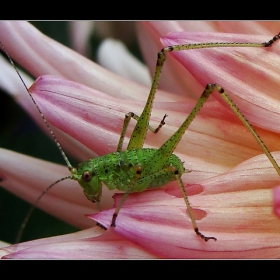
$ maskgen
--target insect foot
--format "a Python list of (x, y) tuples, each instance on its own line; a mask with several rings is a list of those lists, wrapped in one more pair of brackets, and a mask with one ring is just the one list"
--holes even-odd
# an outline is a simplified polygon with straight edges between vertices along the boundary
[(117, 215), (115, 212), (112, 217), (111, 227), (116, 227), (116, 221)]
[(195, 231), (197, 235), (207, 242), (209, 239), (213, 239), (213, 240), (217, 241), (217, 238), (213, 237), (208, 237), (202, 234), (198, 229), (199, 228), (195, 228)]

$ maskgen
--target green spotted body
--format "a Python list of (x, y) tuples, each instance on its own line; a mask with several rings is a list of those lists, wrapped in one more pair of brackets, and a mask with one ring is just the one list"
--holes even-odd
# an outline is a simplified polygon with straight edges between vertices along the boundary
[[(150, 173), (150, 168), (147, 164), (155, 155), (157, 149), (146, 148), (140, 149), (127, 150), (120, 152), (111, 153), (94, 159), (91, 159), (78, 165), (77, 172), (74, 176), (73, 179), (77, 180), (84, 190), (84, 192), (88, 199), (95, 202), (100, 200), (102, 192), (102, 181), (110, 190), (117, 189), (123, 191), (127, 191), (130, 187), (130, 192), (140, 192), (150, 188), (160, 187), (176, 179), (174, 173), (181, 175), (186, 172), (182, 162), (176, 155), (172, 154), (168, 159), (159, 169)], [(141, 173), (135, 181), (135, 174), (141, 168)], [(84, 178), (86, 173), (89, 178)]]

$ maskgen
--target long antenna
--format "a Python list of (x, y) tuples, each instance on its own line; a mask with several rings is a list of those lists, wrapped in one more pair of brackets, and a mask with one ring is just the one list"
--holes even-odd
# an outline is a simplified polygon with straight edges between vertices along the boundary
[(70, 175), (65, 177), (64, 177), (60, 179), (53, 183), (45, 189), (31, 206), (22, 223), (16, 238), (15, 243), (16, 244), (20, 242), (23, 232), (30, 217), (36, 207), (36, 206), (40, 200), (52, 187), (58, 183), (67, 179), (72, 179), (72, 175)]
[(56, 136), (49, 123), (42, 112), (38, 105), (37, 106), (36, 102), (31, 93), (30, 93), (28, 88), (20, 74), (12, 59), (6, 50), (2, 42), (0, 40), (0, 44), (3, 51), (6, 55), (10, 62), (14, 68), (16, 72), (23, 84), (30, 97), (41, 116), (43, 120), (50, 132), (56, 144), (66, 163), (68, 168), (70, 171), (70, 173), (72, 169), (73, 171), (73, 167), (69, 161), (59, 142), (58, 141)]
[[(72, 173), (73, 169), (74, 169), (68, 159), (59, 142), (58, 141), (56, 136), (49, 123), (40, 109), (32, 95), (19, 72), (12, 59), (6, 50), (2, 42), (0, 40), (0, 44), (3, 51), (6, 55), (16, 72), (23, 84), (30, 97), (42, 118), (44, 122), (49, 130), (57, 146), (65, 161), (70, 172)], [(36, 206), (41, 199), (52, 187), (58, 183), (67, 179), (72, 179), (74, 175), (69, 175), (67, 176), (62, 178), (53, 183), (45, 189), (31, 206), (23, 222), (22, 223), (16, 238), (15, 243), (16, 244), (20, 242), (23, 232), (30, 217), (36, 207)]]

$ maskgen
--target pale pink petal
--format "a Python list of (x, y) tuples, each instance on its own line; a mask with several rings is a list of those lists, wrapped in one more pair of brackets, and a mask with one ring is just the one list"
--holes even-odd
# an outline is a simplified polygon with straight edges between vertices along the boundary
[(97, 227), (72, 234), (64, 235), (56, 237), (42, 239), (15, 245), (0, 250), (1, 258), (26, 259), (129, 259), (147, 259), (156, 258), (157, 256), (150, 253), (133, 243), (119, 236), (112, 231), (106, 232)]
[[(213, 25), (213, 31), (219, 32), (232, 33), (246, 34), (267, 35), (272, 35), (272, 36), (278, 33), (279, 33), (280, 27), (280, 22), (278, 21), (218, 21), (216, 22), (211, 22)], [(200, 31), (204, 32), (206, 30), (200, 29), (196, 31)], [(189, 29), (189, 31), (194, 31), (190, 29)]]
[[(269, 167), (263, 156), (259, 156), (248, 161), (227, 173), (201, 182), (197, 185), (189, 186), (186, 190), (190, 194), (189, 198), (195, 214), (200, 231), (207, 236), (215, 236), (218, 241), (210, 240), (206, 243), (194, 233), (182, 196), (178, 187), (157, 189), (138, 194), (131, 194), (119, 212), (114, 230), (125, 238), (156, 254), (160, 255), (166, 258), (280, 258), (280, 224), (277, 218), (272, 214), (272, 196), (271, 185), (279, 183), (279, 177), (273, 168)], [(95, 220), (109, 228), (114, 208), (91, 216)], [(121, 195), (116, 195), (116, 205), (120, 202)], [(243, 179), (237, 181), (235, 176)]]
[[(145, 100), (150, 90), (135, 84), (127, 83), (119, 76), (112, 76), (108, 71), (93, 63), (42, 34), (27, 22), (0, 22), (0, 28), (1, 40), (4, 44), (7, 51), (24, 66), (35, 75), (46, 73), (58, 73), (69, 78), (68, 74), (71, 76), (73, 72), (76, 79), (87, 84), (87, 82), (80, 77), (87, 78), (96, 88), (100, 87), (105, 90), (109, 90), (105, 93), (112, 93), (120, 98), (128, 93), (129, 97), (124, 97), (130, 99)], [(25, 108), (47, 134), (50, 135), (49, 132), (29, 97), (14, 69), (6, 62), (1, 62), (1, 69), (10, 69), (0, 76), (8, 78), (1, 81), (1, 83), (10, 83), (10, 92), (15, 98), (18, 103)], [(56, 135), (64, 149), (81, 161), (91, 158), (97, 155), (82, 145), (74, 139), (58, 130), (54, 127), (53, 129)], [(167, 95), (163, 92), (159, 92), (162, 100), (167, 101), (174, 99), (170, 94)], [(23, 78), (28, 86), (32, 83), (24, 75)], [(122, 116), (123, 119), (125, 113), (129, 112), (133, 108), (129, 108)], [(73, 69), (64, 65), (73, 64)], [(103, 98), (109, 98), (108, 94)], [(54, 64), (48, 67), (49, 63)], [(17, 52), (20, 47), (21, 52)], [(93, 69), (97, 70), (94, 73)], [(85, 68), (86, 64), (88, 68)]]
[(94, 22), (92, 21), (70, 21), (69, 23), (70, 39), (72, 47), (75, 50), (81, 54), (85, 56), (88, 56), (89, 46), (89, 42), (90, 36), (94, 29)]
[[(0, 79), (0, 86), (9, 94), (13, 97), (16, 102), (24, 108), (46, 134), (51, 137), (50, 133), (37, 110), (34, 105), (31, 99), (21, 81), (15, 71), (12, 65), (8, 62), (0, 57), (0, 65), (1, 63), (0, 72), (1, 72)], [(81, 161), (95, 156), (97, 155), (76, 140), (59, 130), (54, 127), (52, 127), (59, 141), (62, 146), (66, 151), (77, 159)], [(28, 76), (25, 73), (21, 72), (20, 73), (27, 86), (30, 86), (34, 81)]]
[[(160, 44), (160, 38), (166, 36), (171, 32), (197, 31), (204, 32), (223, 32), (255, 34), (264, 35), (268, 34), (268, 37), (263, 37), (263, 40), (267, 40), (271, 39), (271, 36), (278, 34), (280, 29), (279, 22), (239, 22), (241, 21), (232, 22), (178, 21), (166, 21), (162, 22), (156, 21), (150, 22), (138, 22), (137, 29), (138, 33), (138, 37), (145, 60), (152, 74), (154, 70), (157, 54), (166, 44)], [(197, 77), (193, 77), (192, 73), (183, 68), (177, 61), (174, 61), (172, 57), (168, 55), (163, 69), (162, 78), (160, 84), (160, 88), (182, 95), (187, 95), (191, 97), (195, 97), (202, 93), (203, 88), (206, 83), (215, 82), (219, 77), (213, 69), (210, 74), (212, 75), (213, 79), (208, 81), (201, 86), (197, 81)], [(207, 36), (196, 41), (197, 42), (209, 42), (215, 37), (205, 35)], [(230, 66), (229, 58), (223, 61), (227, 62), (220, 66), (227, 68)], [(197, 58), (193, 55), (197, 53), (197, 49), (187, 54), (195, 59)], [(208, 53), (205, 52), (206, 55), (205, 60), (211, 59), (212, 52)], [(189, 38), (188, 38), (180, 43), (190, 43)], [(243, 73), (244, 78), (247, 77), (246, 72), (242, 70), (240, 75)], [(225, 38), (219, 37), (217, 41), (224, 41)], [(241, 37), (236, 37), (235, 41), (240, 41)], [(244, 36), (251, 40), (249, 35)], [(200, 52), (198, 52), (198, 56), (200, 56)], [(202, 55), (205, 50), (202, 50)], [(238, 32), (236, 32), (239, 25)], [(243, 52), (243, 50), (238, 52)]]
[[(143, 56), (153, 76), (156, 63), (157, 53), (165, 46), (161, 44), (160, 38), (167, 35), (168, 33), (173, 32), (196, 31), (198, 30), (206, 32), (212, 32), (216, 31), (214, 26), (210, 22), (200, 21), (149, 21), (151, 22), (144, 21), (142, 22), (137, 22), (137, 32), (139, 44), (140, 44)], [(184, 96), (197, 97), (196, 92), (202, 92), (202, 89), (193, 77), (183, 68), (184, 67), (170, 56), (166, 60), (163, 69), (159, 86), (159, 88)], [(178, 75), (183, 69), (184, 77)]]
[(112, 39), (106, 39), (100, 44), (97, 53), (97, 60), (99, 64), (109, 70), (122, 76), (149, 87), (151, 86), (151, 78), (147, 66), (142, 63), (133, 56), (128, 50), (122, 42)]
[(273, 208), (274, 214), (280, 218), (280, 187), (278, 186), (273, 189)]
[(108, 94), (129, 100), (145, 100), (148, 93), (147, 88), (119, 76), (107, 70), (72, 50), (62, 45), (41, 33), (37, 29), (27, 22), (7, 21), (2, 21), (0, 24), (0, 34), (1, 40), (9, 54), (20, 64), (32, 74), (36, 77), (46, 74), (58, 75), (102, 91)]
[[(120, 103), (118, 99), (110, 98), (104, 94), (93, 90), (82, 85), (52, 76), (43, 76), (35, 82), (31, 89), (34, 98), (49, 121), (58, 128), (77, 140), (99, 155), (115, 152), (121, 131), (125, 113), (131, 111), (140, 113), (145, 105), (141, 102), (130, 102)], [(216, 119), (217, 115), (216, 110), (212, 109), (213, 115), (209, 117), (211, 110), (206, 105), (206, 110), (200, 112), (205, 114), (198, 115), (187, 131), (175, 150), (176, 154), (185, 162), (185, 167), (192, 171), (188, 176), (190, 182), (200, 179), (209, 177), (223, 172), (248, 158), (261, 153), (260, 148), (253, 137), (235, 116), (229, 115), (223, 121)], [(149, 132), (144, 147), (160, 147), (182, 123), (192, 107), (186, 103), (174, 104), (174, 111), (170, 103), (157, 103), (153, 111), (151, 124), (156, 127), (166, 112), (168, 116), (165, 127), (157, 134)], [(266, 131), (258, 130), (263, 140), (272, 151), (279, 148), (280, 139), (278, 135)], [(134, 120), (132, 120), (125, 138), (124, 149), (129, 140), (129, 136), (134, 126)]]
[[(141, 51), (147, 65), (150, 70), (151, 75), (153, 78), (156, 65), (157, 55), (159, 51), (163, 48), (163, 46), (160, 40), (161, 32), (156, 29), (148, 22), (137, 22), (137, 35), (139, 43), (141, 47)], [(181, 77), (177, 77), (177, 73), (180, 73), (181, 69), (184, 67), (174, 59), (167, 58), (161, 76), (159, 83), (159, 89), (163, 89), (172, 92), (175, 98), (175, 94), (183, 96), (188, 96), (192, 97), (192, 91), (199, 91), (199, 89), (196, 89), (195, 85), (190, 77), (185, 77), (185, 80), (188, 80), (189, 83), (184, 83), (181, 81)], [(163, 29), (165, 25), (169, 26), (169, 22), (163, 21)], [(180, 32), (184, 30), (173, 29)], [(178, 23), (176, 22), (173, 24), (177, 25)], [(174, 75), (174, 69), (175, 70), (176, 75)], [(164, 33), (165, 36), (168, 32)]]
[[(245, 162), (230, 172), (220, 176), (215, 180), (209, 179), (197, 185), (187, 187), (187, 191), (197, 219), (197, 223), (201, 231), (208, 236), (215, 236), (218, 240), (209, 240), (207, 243), (196, 236), (193, 230), (189, 219), (186, 214), (186, 207), (177, 186), (148, 191), (140, 194), (131, 194), (122, 208), (117, 219), (117, 227), (104, 234), (98, 229), (102, 236), (91, 238), (94, 229), (75, 234), (29, 242), (2, 249), (5, 255), (16, 250), (16, 254), (4, 257), (23, 258), (65, 258), (66, 254), (70, 258), (112, 258), (111, 252), (118, 248), (118, 258), (143, 258), (155, 256), (163, 258), (280, 258), (279, 238), (280, 225), (276, 217), (272, 214), (271, 205), (272, 200), (271, 191), (268, 187), (267, 182), (271, 185), (279, 180), (274, 169), (268, 166), (267, 162), (262, 155)], [(99, 213), (91, 217), (109, 227), (114, 209)], [(231, 186), (231, 190), (212, 192), (211, 189), (217, 185), (220, 190), (225, 187), (227, 181)], [(258, 190), (251, 186), (252, 180), (261, 187)], [(120, 202), (121, 196), (116, 195), (116, 205)], [(238, 176), (244, 179), (238, 181), (231, 176)], [(142, 249), (138, 251), (137, 247), (128, 242), (139, 245)], [(108, 243), (108, 236), (116, 242)], [(119, 234), (122, 238), (115, 236), (114, 231)], [(265, 188), (262, 188), (261, 182), (265, 182)], [(244, 188), (246, 185), (250, 187), (245, 192)], [(218, 180), (223, 184), (217, 184)], [(276, 158), (280, 156), (278, 152)], [(256, 173), (252, 174), (253, 169)]]
[[(245, 34), (268, 35), (274, 35), (278, 33), (280, 29), (280, 25), (279, 21), (221, 21), (179, 21), (178, 24), (181, 30), (172, 29), (168, 32), (181, 31), (186, 31), (215, 32), (234, 33), (241, 34)], [(166, 29), (163, 29), (161, 34), (163, 36), (167, 34)], [(155, 28), (160, 29), (157, 25)], [(151, 24), (156, 25), (152, 21)]]
[[(66, 167), (41, 160), (3, 149), (1, 149), (0, 158), (0, 170), (1, 186), (20, 197), (33, 204), (47, 187), (56, 181), (71, 174)], [(77, 182), (68, 179), (55, 185), (52, 189), (47, 192), (36, 206), (54, 216), (80, 228), (85, 228), (96, 225), (86, 218), (84, 214), (98, 212), (97, 208), (95, 204), (87, 200), (82, 189)], [(103, 192), (103, 197), (101, 205), (105, 209), (113, 206), (112, 196), (114, 192), (110, 192), (106, 187)]]
[(235, 33), (240, 34), (273, 35), (279, 33), (280, 27), (279, 21), (187, 21), (160, 21), (140, 22), (137, 24), (149, 26), (158, 32), (159, 36), (164, 36), (172, 32), (183, 32), (187, 31), (196, 32), (212, 32)]
[[(237, 104), (248, 120), (260, 127), (275, 131), (279, 131), (280, 126), (279, 121), (280, 103), (278, 91), (280, 84), (280, 73), (277, 61), (280, 60), (280, 42), (276, 42), (271, 48), (220, 48), (174, 52), (172, 53), (188, 70), (202, 86), (208, 83), (217, 83), (223, 87)], [(173, 33), (163, 39), (164, 45), (169, 45), (186, 43), (209, 42), (263, 42), (271, 39), (266, 36), (256, 36), (215, 33), (196, 33)], [(250, 75), (245, 75), (245, 73), (250, 73)], [(201, 92), (197, 92), (199, 97)]]
[[(107, 96), (113, 95), (119, 98), (140, 100), (146, 100), (147, 96), (149, 92), (149, 88), (142, 87), (138, 84), (133, 83), (111, 73), (62, 45), (43, 35), (31, 25), (26, 22), (0, 22), (0, 28), (1, 40), (4, 44), (7, 51), (12, 56), (27, 69), (36, 76), (45, 73), (55, 73), (92, 86), (96, 89), (101, 88), (106, 92)], [(12, 67), (8, 78), (12, 77), (10, 84), (17, 79), (18, 89), (11, 92), (19, 103), (23, 106), (49, 136), (49, 133), (46, 127), (24, 88)], [(97, 155), (79, 143), (74, 139), (63, 133), (55, 128), (53, 129), (64, 149), (81, 161), (82, 161)], [(162, 101), (180, 101), (170, 94), (163, 92), (157, 92)], [(28, 86), (31, 83), (27, 80), (25, 80)], [(125, 114), (133, 109), (128, 108)], [(73, 67), (68, 67), (70, 63)], [(17, 51), (21, 48), (21, 52)], [(5, 62), (4, 65), (9, 63)]]
[[(279, 185), (279, 176), (265, 155), (252, 157), (262, 152), (251, 135), (231, 111), (212, 98), (199, 113), (174, 152), (185, 162), (184, 166), (192, 171), (183, 177), (197, 220), (201, 233), (218, 238), (217, 242), (210, 240), (206, 243), (195, 235), (177, 183), (172, 181), (167, 187), (138, 194), (131, 194), (119, 213), (117, 227), (98, 237), (89, 236), (91, 232), (80, 233), (50, 241), (45, 240), (18, 246), (22, 249), (12, 257), (21, 258), (49, 258), (65, 258), (65, 253), (72, 258), (111, 258), (113, 251), (120, 258), (142, 258), (154, 256), (168, 258), (280, 258), (280, 230), (279, 221), (273, 213), (272, 187)], [(149, 89), (113, 75), (42, 35), (28, 24), (19, 22), (0, 22), (0, 36), (7, 39), (4, 43), (19, 62), (35, 73), (54, 73), (93, 86), (94, 90), (82, 85), (52, 76), (44, 76), (38, 79), (30, 89), (49, 122), (100, 155), (115, 151), (122, 126), (124, 114), (130, 111), (141, 114)], [(182, 123), (195, 103), (185, 96), (186, 91), (196, 100), (208, 82), (218, 82), (226, 89), (252, 123), (266, 129), (256, 129), (271, 151), (279, 150), (279, 136), (272, 131), (279, 131), (279, 106), (278, 97), (279, 79), (278, 60), (280, 50), (278, 41), (271, 49), (240, 49), (232, 51), (227, 49), (186, 51), (168, 54), (167, 61), (174, 63), (174, 68), (165, 65), (170, 72), (163, 78), (162, 89), (167, 83), (175, 93), (180, 86), (182, 98), (158, 90), (157, 95), (162, 102), (156, 100), (151, 120), (153, 127), (159, 122), (164, 114), (168, 114), (167, 124), (158, 134), (148, 133), (146, 147), (159, 147)], [(70, 174), (56, 165), (45, 166), (39, 162), (7, 153), (3, 160), (0, 175), (5, 187), (21, 195), (29, 198), (33, 202), (46, 187), (56, 179), (49, 176), (47, 169), (53, 175), (64, 176)], [(83, 228), (85, 224), (82, 218), (84, 214), (109, 227), (114, 208), (92, 215), (94, 205), (86, 200), (81, 189), (76, 182), (65, 181), (54, 187), (42, 200), (42, 208), (46, 207), (44, 201), (64, 219), (73, 219)], [(180, 42), (222, 41), (258, 40), (265, 41), (270, 39), (265, 37), (201, 33), (197, 32), (170, 34), (163, 39), (164, 45), (159, 42), (160, 33), (172, 26), (165, 21), (161, 30), (149, 26), (142, 32), (142, 39), (147, 35), (144, 48), (153, 55), (151, 70), (155, 67), (157, 52), (164, 46)], [(107, 198), (112, 197), (113, 190), (101, 199), (110, 208)], [(135, 122), (131, 121), (125, 141), (125, 146)], [(247, 33), (253, 25), (260, 30), (270, 26), (255, 24), (248, 26)], [(178, 26), (178, 31), (183, 31), (183, 26), (177, 22), (171, 23)], [(122, 196), (118, 193), (115, 197), (117, 206)], [(280, 162), (279, 153), (273, 153), (276, 160)], [(174, 60), (172, 56), (177, 57), (185, 66)], [(61, 187), (67, 191), (65, 195), (60, 191)], [(46, 197), (55, 194), (49, 202)], [(23, 52), (19, 54), (15, 45)], [(211, 23), (209, 30), (216, 27)], [(111, 97), (121, 95), (122, 99)], [(90, 68), (95, 73), (91, 77)], [(89, 219), (90, 226), (95, 223)], [(83, 213), (75, 211), (80, 208)], [(278, 207), (276, 198), (274, 205)]]
[[(2, 248), (10, 246), (10, 244), (6, 242), (0, 241), (0, 248)], [(0, 253), (0, 258), (2, 256)]]
[[(24, 87), (21, 81), (17, 75), (15, 74), (15, 70), (10, 63), (8, 63), (0, 54), (0, 62), (1, 66), (0, 71), (0, 87), (4, 90), (8, 92), (17, 100), (17, 92), (24, 90)], [(23, 78), (25, 82), (28, 87), (34, 82), (31, 78), (24, 73), (24, 72), (20, 71), (20, 74)]]

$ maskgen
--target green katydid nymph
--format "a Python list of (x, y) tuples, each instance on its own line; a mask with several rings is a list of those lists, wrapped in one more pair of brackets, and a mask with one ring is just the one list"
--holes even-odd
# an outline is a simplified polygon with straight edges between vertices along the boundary
[[(128, 112), (125, 116), (121, 133), (116, 152), (108, 154), (80, 163), (76, 168), (72, 166), (64, 152), (48, 122), (43, 113), (34, 100), (12, 60), (1, 42), (1, 47), (14, 67), (22, 82), (49, 130), (65, 161), (70, 172), (69, 176), (60, 179), (49, 186), (38, 198), (30, 210), (23, 224), (17, 239), (19, 241), (23, 230), (34, 208), (45, 193), (54, 185), (66, 179), (76, 180), (83, 189), (85, 196), (91, 201), (96, 203), (101, 212), (100, 202), (102, 198), (102, 186), (103, 184), (111, 190), (118, 189), (125, 193), (117, 206), (111, 220), (111, 227), (117, 227), (117, 217), (122, 207), (130, 193), (144, 191), (148, 189), (160, 187), (172, 181), (177, 181), (185, 202), (195, 233), (206, 242), (210, 239), (217, 240), (214, 236), (206, 236), (198, 229), (186, 191), (181, 177), (189, 171), (184, 168), (183, 163), (178, 156), (173, 153), (182, 137), (197, 114), (209, 97), (214, 91), (218, 92), (224, 100), (247, 128), (256, 140), (280, 176), (280, 168), (268, 149), (254, 129), (242, 113), (238, 107), (232, 100), (222, 86), (214, 83), (207, 84), (204, 91), (191, 112), (177, 130), (161, 147), (155, 148), (143, 148), (148, 129), (156, 133), (164, 126), (167, 115), (164, 115), (157, 128), (153, 128), (149, 124), (154, 99), (166, 57), (169, 52), (182, 51), (193, 49), (231, 47), (271, 47), (280, 37), (280, 32), (270, 40), (262, 43), (244, 42), (225, 42), (197, 43), (167, 46), (163, 48), (158, 54), (155, 71), (149, 95), (144, 108), (142, 112), (139, 116), (133, 112)], [(132, 118), (137, 121), (126, 150), (123, 150), (123, 143), (129, 123)]]

